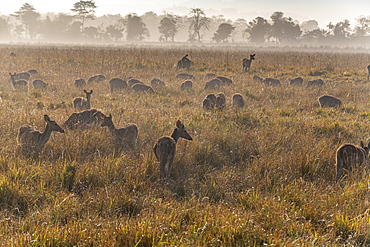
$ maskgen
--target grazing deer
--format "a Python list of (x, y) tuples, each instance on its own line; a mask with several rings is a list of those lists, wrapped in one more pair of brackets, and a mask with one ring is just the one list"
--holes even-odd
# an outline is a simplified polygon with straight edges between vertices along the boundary
[(222, 110), (225, 108), (226, 104), (226, 97), (224, 93), (219, 92), (219, 93), (216, 94), (216, 105), (215, 105), (217, 109)]
[(39, 131), (34, 129), (28, 125), (21, 126), (19, 130), (18, 137), (18, 141), (21, 147), (23, 154), (27, 156), (33, 153), (37, 153), (41, 152), (47, 142), (50, 138), (52, 132), (55, 131), (62, 133), (65, 131), (54, 121), (50, 120), (49, 116), (44, 114), (44, 119), (47, 124), (45, 129), (42, 133)]
[(245, 103), (244, 99), (242, 95), (238, 93), (235, 93), (232, 97), (232, 105), (238, 107), (244, 107)]
[(316, 86), (322, 86), (324, 85), (324, 81), (321, 79), (316, 79), (314, 80), (308, 81), (307, 83), (307, 87)]
[(107, 126), (110, 132), (114, 138), (115, 139), (115, 143), (117, 148), (121, 148), (134, 150), (136, 146), (137, 142), (138, 134), (138, 128), (136, 124), (130, 124), (126, 127), (118, 129), (116, 129), (113, 123), (111, 113), (109, 116), (105, 116), (103, 113), (99, 113), (102, 120), (101, 124), (101, 128)]
[(185, 90), (190, 89), (188, 90), (192, 89), (193, 84), (191, 80), (187, 80), (183, 82), (180, 87), (181, 90)]
[(86, 83), (85, 79), (81, 78), (80, 79), (76, 79), (74, 83), (74, 86), (78, 88), (84, 87), (86, 84)]
[(213, 110), (215, 106), (217, 101), (217, 97), (212, 93), (211, 93), (207, 95), (203, 101), (203, 109), (208, 110)]
[(250, 67), (253, 60), (255, 60), (255, 54), (251, 54), (250, 57), (250, 59), (249, 60), (245, 58), (242, 60), (243, 72), (247, 72), (248, 70), (250, 73)]
[(188, 140), (192, 140), (192, 137), (188, 134), (180, 120), (177, 120), (176, 127), (173, 132), (171, 136), (165, 136), (159, 139), (153, 148), (155, 155), (157, 159), (160, 163), (160, 179), (169, 179), (170, 177), (171, 168), (173, 163), (176, 152), (176, 144), (179, 138), (183, 138)]
[(263, 79), (260, 77), (256, 75), (254, 75), (252, 79), (254, 81), (252, 82), (263, 83)]
[(195, 77), (192, 75), (185, 73), (181, 73), (179, 74), (178, 75), (177, 73), (176, 78), (184, 80), (195, 80)]
[(101, 119), (100, 114), (101, 112), (95, 109), (90, 109), (92, 110), (87, 110), (80, 112), (71, 114), (71, 116), (63, 123), (63, 127), (64, 127), (70, 130), (77, 129), (81, 129), (88, 128), (92, 126), (100, 125), (101, 123)]
[(133, 85), (132, 86), (131, 88), (136, 92), (144, 92), (154, 94), (155, 92), (153, 88), (151, 86), (145, 85), (141, 83), (137, 83)]
[(319, 97), (318, 100), (321, 108), (322, 107), (329, 107), (336, 108), (341, 106), (342, 105), (342, 101), (339, 99), (332, 96), (326, 95)]
[(105, 76), (100, 74), (101, 75), (96, 75), (91, 77), (88, 79), (88, 83), (97, 82), (101, 82), (107, 79), (106, 78)]
[(38, 73), (38, 71), (36, 69), (32, 69), (27, 72), (31, 75), (39, 74)]
[(207, 80), (210, 80), (217, 77), (217, 75), (213, 73), (208, 73), (203, 77)]
[(9, 73), (10, 77), (10, 81), (12, 84), (14, 89), (19, 88), (26, 88), (28, 83), (27, 82), (26, 80), (17, 80), (15, 79), (16, 73), (13, 74)]
[(31, 75), (30, 73), (26, 72), (21, 72), (23, 73), (18, 73), (16, 74), (14, 79), (17, 80), (26, 80), (28, 81)]
[(297, 77), (295, 78), (290, 81), (290, 85), (302, 85), (303, 83), (303, 78), (301, 77)]
[(155, 78), (151, 80), (150, 83), (152, 87), (163, 87), (167, 85), (161, 80), (156, 78)]
[(182, 59), (178, 61), (176, 68), (177, 69), (185, 68), (185, 69), (189, 70), (190, 66), (193, 64), (188, 58), (188, 54), (186, 54)]
[(49, 84), (41, 80), (34, 80), (32, 83), (34, 88), (43, 89), (47, 88), (48, 85)]
[(266, 85), (277, 86), (281, 85), (280, 80), (273, 78), (265, 78), (263, 81), (264, 84)]
[(144, 84), (143, 82), (137, 79), (130, 77), (127, 82), (129, 88), (133, 88), (131, 87), (135, 84)]
[(86, 110), (90, 109), (90, 104), (91, 96), (93, 92), (93, 90), (89, 90), (91, 91), (89, 92), (84, 89), (84, 91), (83, 91), (86, 95), (86, 101), (84, 98), (80, 97), (75, 98), (73, 101), (73, 103), (75, 110)]
[(344, 144), (339, 147), (336, 153), (336, 180), (337, 182), (342, 174), (343, 170), (343, 169), (350, 170), (350, 171), (355, 167), (364, 165), (368, 157), (369, 153), (370, 144), (369, 142), (367, 146), (364, 146), (364, 144), (361, 140), (360, 147), (356, 146), (352, 144)]
[(221, 76), (218, 76), (215, 78), (220, 80), (222, 85), (224, 85), (228, 86), (232, 85), (233, 81), (232, 83), (232, 79)]
[(216, 78), (211, 80), (207, 82), (206, 83), (206, 84), (204, 88), (205, 89), (215, 89), (219, 88), (222, 84), (222, 81), (220, 79)]
[(126, 81), (122, 79), (118, 78), (114, 78), (109, 81), (109, 86), (112, 94), (116, 89), (124, 89), (128, 88), (128, 85)]

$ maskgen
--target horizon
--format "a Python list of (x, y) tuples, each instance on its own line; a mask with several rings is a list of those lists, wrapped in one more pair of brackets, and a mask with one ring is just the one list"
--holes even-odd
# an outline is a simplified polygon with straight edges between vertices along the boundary
[[(283, 12), (284, 16), (293, 18), (301, 23), (305, 21), (312, 20), (318, 21), (320, 28), (325, 28), (330, 22), (337, 23), (346, 19), (350, 21), (351, 26), (354, 27), (356, 23), (356, 19), (362, 16), (370, 16), (363, 10), (370, 9), (370, 1), (360, 0), (355, 0), (350, 2), (341, 0), (335, 2), (330, 0), (323, 1), (315, 0), (298, 2), (291, 0), (284, 0), (278, 3), (272, 0), (264, 0), (257, 3), (248, 3), (242, 0), (219, 0), (215, 1), (203, 0), (175, 0), (171, 1), (165, 0), (159, 0), (154, 4), (145, 0), (137, 0), (135, 4), (123, 3), (119, 0), (95, 0), (96, 7), (95, 16), (111, 15), (119, 14), (124, 16), (130, 13), (135, 13), (139, 15), (152, 11), (158, 15), (160, 15), (166, 12), (176, 14), (181, 16), (188, 15), (190, 8), (201, 8), (205, 13), (207, 17), (222, 15), (227, 19), (235, 20), (239, 18), (243, 18), (250, 21), (259, 16), (269, 19), (272, 14), (277, 11)], [(23, 4), (28, 3), (34, 7), (36, 11), (42, 14), (55, 13), (72, 13), (71, 9), (76, 0), (66, 0), (62, 2), (56, 2), (40, 0), (31, 0), (27, 1), (19, 0), (13, 0), (11, 3), (7, 2), (6, 6), (2, 6), (0, 15), (9, 15), (17, 11)], [(329, 8), (335, 5), (334, 9)], [(303, 14), (301, 9), (305, 9)]]

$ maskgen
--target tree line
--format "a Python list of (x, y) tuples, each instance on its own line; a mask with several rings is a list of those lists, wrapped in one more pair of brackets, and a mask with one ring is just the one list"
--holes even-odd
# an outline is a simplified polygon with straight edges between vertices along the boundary
[(159, 15), (153, 12), (148, 12), (140, 16), (134, 13), (123, 16), (119, 14), (113, 15), (95, 16), (96, 5), (94, 1), (80, 1), (71, 6), (71, 14), (61, 13), (40, 14), (32, 5), (25, 3), (19, 9), (9, 16), (0, 16), (0, 40), (6, 41), (11, 40), (29, 40), (63, 42), (129, 42), (146, 41), (169, 42), (212, 42), (216, 43), (291, 44), (347, 45), (352, 44), (364, 45), (369, 42), (370, 27), (369, 29), (370, 17), (362, 16), (356, 19), (355, 25), (352, 29), (349, 20), (344, 20), (338, 23), (329, 23), (325, 29), (319, 28), (317, 20), (310, 20), (300, 23), (290, 17), (286, 17), (283, 12), (274, 12), (269, 19), (258, 17), (250, 21), (240, 18), (234, 21), (225, 18), (221, 15), (208, 17), (202, 9), (196, 8), (191, 9), (188, 15), (182, 16), (167, 13)]

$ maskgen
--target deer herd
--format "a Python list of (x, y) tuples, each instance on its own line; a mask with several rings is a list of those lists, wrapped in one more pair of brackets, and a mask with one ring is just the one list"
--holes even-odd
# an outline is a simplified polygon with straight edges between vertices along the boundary
[[(44, 115), (46, 126), (43, 132), (39, 131), (28, 125), (24, 125), (19, 128), (17, 139), (21, 149), (21, 153), (27, 157), (40, 153), (50, 138), (53, 131), (63, 133), (65, 133), (64, 128), (70, 130), (87, 128), (91, 126), (96, 126), (107, 127), (111, 135), (116, 148), (127, 151), (134, 150), (137, 144), (139, 130), (137, 124), (130, 124), (122, 128), (116, 128), (111, 114), (107, 116), (101, 112), (95, 109), (91, 109), (91, 98), (94, 90), (88, 91), (84, 89), (85, 98), (79, 97), (73, 99), (73, 106), (76, 111), (62, 124), (63, 128), (58, 124), (50, 119), (49, 115)], [(177, 120), (176, 127), (170, 136), (162, 136), (154, 145), (153, 150), (160, 167), (160, 178), (164, 180), (170, 179), (171, 168), (176, 154), (176, 145), (179, 139), (193, 140), (181, 121)], [(356, 167), (360, 167), (365, 165), (369, 156), (370, 146), (370, 141), (366, 147), (361, 140), (360, 146), (348, 143), (341, 145), (336, 151), (336, 181), (340, 180), (344, 170), (350, 171)], [(109, 81), (109, 85), (111, 93), (116, 91), (130, 88), (134, 91), (138, 92), (155, 93), (154, 88), (158, 86), (165, 86), (165, 83), (159, 79), (154, 79), (150, 82), (151, 86), (147, 85), (140, 81), (131, 77), (126, 81), (119, 78), (114, 78)], [(225, 108), (226, 104), (226, 97), (224, 93), (220, 92), (216, 94), (212, 93), (207, 94), (202, 103), (203, 110), (221, 110)], [(32, 74), (37, 74), (37, 70), (30, 70), (30, 71), (17, 74), (15, 73), (9, 73), (10, 77), (10, 81), (14, 89), (20, 90), (28, 88), (28, 81)], [(209, 73), (203, 77), (207, 80), (204, 90), (217, 89), (223, 86), (228, 86), (232, 84), (232, 79)], [(342, 101), (334, 96), (324, 95), (318, 98), (319, 107), (330, 107), (337, 108), (342, 106)], [(176, 74), (176, 78), (184, 80), (180, 88), (182, 90), (191, 90), (195, 78), (193, 75), (185, 73)], [(264, 78), (254, 75), (252, 81), (269, 85), (276, 86), (280, 85), (280, 81), (273, 78)], [(243, 108), (245, 105), (245, 101), (241, 93), (236, 93), (232, 95), (232, 106), (238, 108)], [(186, 54), (182, 59), (177, 62), (176, 69), (186, 69), (188, 72), (193, 63)], [(242, 61), (242, 71), (250, 73), (252, 61), (255, 60), (255, 54), (251, 54), (249, 59), (245, 58)], [(34, 80), (32, 84), (35, 88), (44, 89), (49, 85), (41, 80)], [(88, 79), (88, 83), (104, 81), (107, 78), (103, 75), (96, 75)], [(320, 79), (307, 82), (307, 87), (314, 86), (321, 86), (325, 83)], [(85, 79), (79, 78), (74, 83), (75, 87), (81, 88), (87, 85)], [(303, 85), (303, 78), (298, 77), (290, 80), (290, 85)], [(370, 80), (370, 64), (367, 68), (368, 72), (368, 80)]]

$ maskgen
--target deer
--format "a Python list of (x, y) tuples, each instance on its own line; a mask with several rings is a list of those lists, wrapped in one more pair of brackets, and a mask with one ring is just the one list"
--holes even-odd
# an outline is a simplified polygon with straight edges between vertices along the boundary
[(40, 89), (44, 89), (48, 87), (48, 83), (45, 82), (41, 80), (34, 80), (32, 83), (34, 88)]
[(186, 54), (182, 59), (177, 62), (176, 70), (177, 69), (179, 69), (184, 68), (188, 70), (189, 70), (190, 66), (193, 64), (188, 58), (188, 54)]
[(232, 97), (232, 105), (236, 107), (240, 107), (240, 108), (244, 107), (245, 103), (244, 99), (242, 95), (238, 93), (235, 93)]
[(217, 102), (217, 98), (215, 94), (211, 93), (207, 95), (203, 101), (203, 109), (208, 110), (213, 110)]
[(120, 89), (120, 90), (123, 89), (127, 89), (128, 87), (128, 85), (126, 81), (120, 78), (114, 78), (109, 81), (109, 86), (112, 94), (115, 90)]
[(339, 99), (335, 97), (328, 95), (324, 95), (318, 98), (318, 100), (321, 108), (322, 107), (329, 107), (336, 108), (341, 106), (342, 105), (342, 101)]
[(114, 124), (112, 120), (112, 115), (107, 116), (102, 113), (100, 113), (100, 117), (102, 121), (100, 126), (103, 127), (107, 126), (115, 141), (115, 144), (117, 148), (129, 149), (134, 150), (136, 146), (137, 142), (138, 134), (138, 128), (136, 124), (130, 124), (126, 127), (117, 129)]
[(86, 86), (86, 82), (85, 79), (81, 78), (77, 79), (76, 79), (74, 83), (75, 88), (76, 87), (79, 88)]
[(184, 124), (182, 124), (180, 120), (177, 120), (176, 127), (173, 132), (171, 136), (165, 136), (160, 138), (155, 144), (153, 148), (154, 153), (156, 157), (160, 164), (160, 176), (161, 180), (170, 179), (170, 174), (173, 162), (175, 157), (176, 151), (176, 145), (179, 139), (179, 138), (183, 138), (187, 140), (193, 140), (192, 138), (185, 129)]
[(28, 84), (26, 80), (17, 80), (15, 79), (16, 73), (13, 74), (9, 73), (10, 77), (10, 79), (9, 79), (12, 84), (14, 89), (19, 88), (26, 88)]
[(91, 128), (89, 127), (100, 125), (102, 121), (101, 117), (100, 119), (100, 114), (101, 112), (95, 109), (89, 109), (91, 110), (86, 110), (81, 112), (73, 113), (70, 116), (62, 125), (64, 127), (69, 130), (80, 129), (78, 130), (84, 129)]
[(86, 110), (90, 109), (90, 104), (91, 96), (93, 92), (93, 90), (90, 90), (90, 92), (84, 89), (83, 91), (86, 95), (86, 101), (84, 98), (80, 97), (75, 98), (73, 101), (73, 105), (76, 111), (77, 110)]
[(367, 146), (364, 146), (364, 144), (361, 140), (360, 145), (361, 146), (356, 146), (352, 144), (348, 143), (342, 145), (337, 149), (336, 154), (336, 181), (338, 181), (342, 174), (343, 170), (343, 169), (350, 170), (350, 171), (355, 167), (361, 166), (364, 165), (369, 155), (370, 145), (370, 141)]
[(251, 54), (250, 57), (249, 61), (247, 58), (244, 58), (242, 61), (243, 72), (248, 72), (246, 71), (250, 72), (250, 67), (253, 60), (255, 60), (255, 54)]
[(215, 105), (217, 109), (222, 110), (225, 108), (226, 104), (226, 97), (224, 93), (220, 92), (216, 94), (216, 105)]
[(51, 120), (48, 115), (44, 115), (44, 119), (47, 124), (43, 133), (35, 129), (28, 125), (24, 125), (19, 128), (18, 137), (18, 142), (21, 146), (22, 152), (25, 156), (27, 156), (33, 153), (40, 153), (43, 149), (45, 145), (49, 140), (53, 131), (63, 133), (65, 132), (56, 122)]

